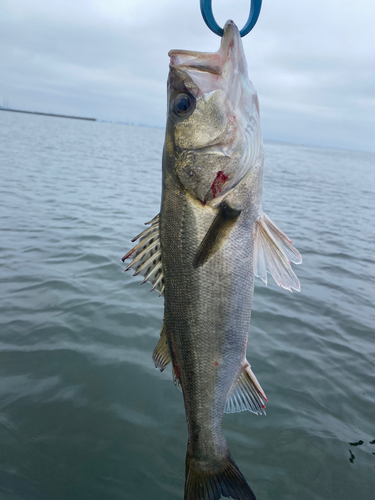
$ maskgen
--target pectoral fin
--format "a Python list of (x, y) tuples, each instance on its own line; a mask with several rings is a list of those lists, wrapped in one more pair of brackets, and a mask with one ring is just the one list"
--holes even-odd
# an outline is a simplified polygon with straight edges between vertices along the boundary
[(228, 203), (224, 201), (219, 204), (219, 211), (211, 225), (206, 235), (199, 246), (194, 262), (194, 267), (197, 268), (203, 265), (223, 246), (235, 224), (242, 210), (240, 206), (236, 207), (232, 207), (227, 204)]
[(234, 413), (247, 410), (260, 415), (265, 412), (265, 406), (263, 400), (267, 401), (266, 396), (255, 375), (251, 369), (250, 365), (248, 362), (242, 370), (239, 377), (226, 402), (224, 413)]

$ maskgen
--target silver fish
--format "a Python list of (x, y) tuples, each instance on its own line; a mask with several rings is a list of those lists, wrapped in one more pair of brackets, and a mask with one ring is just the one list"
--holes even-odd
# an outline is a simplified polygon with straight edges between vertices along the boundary
[(132, 268), (164, 296), (165, 308), (163, 327), (152, 359), (162, 372), (171, 361), (174, 382), (183, 392), (189, 435), (186, 459), (185, 500), (217, 500), (222, 496), (242, 500), (254, 500), (255, 496), (230, 455), (222, 428), (223, 414), (248, 410), (257, 414), (264, 413), (266, 397), (246, 358), (246, 351), (252, 304), (254, 274), (267, 283), (267, 271), (282, 288), (300, 290), (299, 282), (289, 263), (301, 263), (301, 257), (287, 236), (262, 212), (261, 203), (263, 170), (263, 157), (258, 96), (247, 75), (247, 66), (238, 29), (231, 20), (225, 26), (220, 48), (217, 53), (210, 53), (175, 50), (170, 51), (170, 69), (168, 81), (168, 109), (165, 144), (163, 155), (163, 188), (160, 214), (148, 223), (150, 227), (135, 238), (140, 241), (123, 259), (133, 259), (127, 268)]

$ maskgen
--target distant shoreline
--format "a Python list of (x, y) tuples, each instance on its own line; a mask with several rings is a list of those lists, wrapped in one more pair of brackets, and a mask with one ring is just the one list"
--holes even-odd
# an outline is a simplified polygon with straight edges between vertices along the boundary
[(32, 111), (19, 110), (15, 109), (7, 108), (0, 107), (0, 110), (5, 111), (21, 113), (31, 114), (47, 116), (58, 117), (64, 118), (75, 119), (91, 121), (96, 121), (96, 118), (83, 117), (68, 115), (57, 114), (40, 112)]

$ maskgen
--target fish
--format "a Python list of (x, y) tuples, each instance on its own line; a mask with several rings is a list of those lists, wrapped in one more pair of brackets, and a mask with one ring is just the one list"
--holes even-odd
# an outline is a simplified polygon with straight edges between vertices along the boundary
[(171, 363), (173, 381), (183, 394), (188, 430), (184, 500), (217, 500), (222, 497), (244, 500), (255, 500), (255, 495), (230, 454), (223, 432), (223, 414), (247, 410), (256, 414), (265, 414), (266, 395), (252, 370), (246, 355), (255, 276), (260, 277), (267, 285), (267, 274), (271, 275), (277, 284), (287, 290), (300, 290), (300, 283), (290, 264), (300, 264), (303, 259), (290, 240), (263, 211), (261, 206), (264, 157), (257, 92), (248, 77), (247, 64), (239, 31), (234, 21), (227, 21), (218, 51), (214, 53), (171, 49), (167, 89), (168, 109), (162, 164), (162, 196), (160, 213), (147, 223), (148, 228), (131, 240), (139, 242), (121, 260), (132, 259), (126, 269), (132, 269), (164, 297), (164, 316), (159, 341), (153, 354), (154, 365), (162, 371)]

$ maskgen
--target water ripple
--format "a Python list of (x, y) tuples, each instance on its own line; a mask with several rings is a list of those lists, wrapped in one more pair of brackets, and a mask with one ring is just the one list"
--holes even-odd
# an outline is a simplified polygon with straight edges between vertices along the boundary
[[(187, 433), (182, 397), (172, 384), (170, 369), (162, 373), (154, 368), (151, 355), (158, 340), (163, 314), (163, 301), (125, 273), (120, 259), (130, 248), (130, 241), (160, 209), (162, 130), (2, 113), (0, 132), (6, 145), (0, 160), (1, 287), (0, 292), (0, 434), (2, 449), (0, 460), (0, 497), (9, 500), (121, 499), (178, 498), (182, 492)], [(375, 490), (374, 407), (375, 362), (373, 293), (375, 277), (373, 244), (375, 205), (374, 154), (271, 143), (265, 145), (264, 209), (303, 254), (303, 266), (294, 267), (301, 281), (302, 293), (289, 294), (270, 281), (267, 287), (257, 279), (248, 349), (249, 360), (269, 398), (266, 418), (244, 413), (224, 416), (225, 430), (231, 452), (260, 499), (332, 500), (350, 498), (368, 500)], [(355, 448), (348, 443), (364, 442)]]

